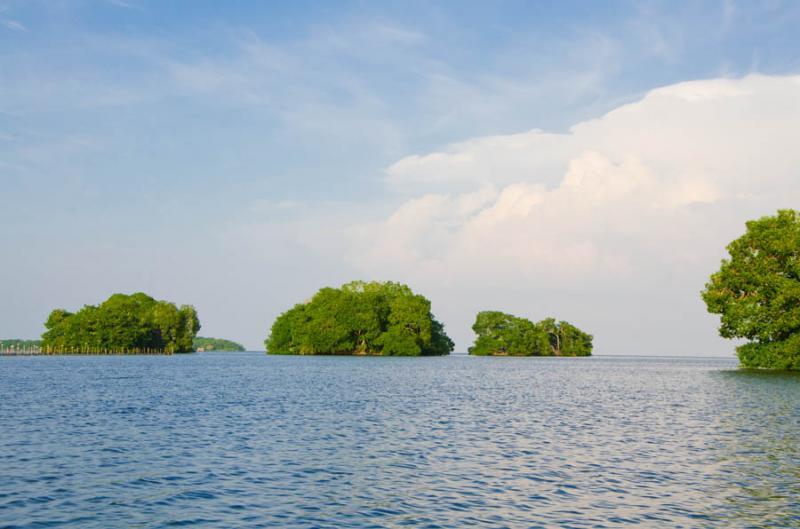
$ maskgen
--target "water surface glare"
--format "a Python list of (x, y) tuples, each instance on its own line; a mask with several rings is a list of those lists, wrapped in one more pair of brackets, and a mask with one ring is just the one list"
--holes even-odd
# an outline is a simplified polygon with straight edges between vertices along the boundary
[(419, 358), (271, 357), (261, 354), (214, 353), (182, 356), (0, 358), (0, 528), (160, 528), (184, 526), (202, 528), (605, 528), (635, 526), (650, 528), (800, 528), (800, 376), (737, 371), (732, 359), (601, 358), (577, 359), (529, 358)]

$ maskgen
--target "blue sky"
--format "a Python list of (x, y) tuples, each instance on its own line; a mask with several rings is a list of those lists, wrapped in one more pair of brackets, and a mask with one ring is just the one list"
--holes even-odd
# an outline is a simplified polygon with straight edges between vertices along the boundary
[[(680, 337), (643, 351), (629, 345), (622, 328), (634, 323), (645, 337), (672, 323), (688, 325), (703, 354), (730, 354), (731, 346), (714, 338), (714, 320), (703, 316), (696, 293), (721, 256), (721, 249), (745, 219), (725, 213), (768, 214), (781, 204), (765, 196), (744, 205), (703, 193), (701, 203), (729, 208), (702, 214), (734, 223), (709, 237), (716, 250), (683, 277), (670, 267), (640, 262), (644, 242), (619, 236), (574, 241), (595, 257), (617, 244), (631, 274), (674, 283), (660, 304), (678, 303), (677, 292), (689, 301), (674, 308), (688, 316), (678, 323), (633, 311), (620, 322), (597, 316), (611, 290), (627, 308), (648, 288), (644, 280), (622, 293), (614, 279), (577, 276), (536, 280), (504, 270), (525, 286), (495, 284), (489, 264), (459, 280), (461, 266), (440, 252), (466, 237), (458, 228), (464, 219), (440, 219), (414, 229), (445, 234), (431, 242), (408, 242), (409, 232), (383, 231), (406, 241), (418, 261), (375, 259), (374, 227), (394, 225), (406, 206), (449, 201), (492, 185), (499, 197), (510, 184), (558, 186), (570, 164), (598, 148), (588, 145), (562, 158), (525, 158), (525, 169), (515, 174), (497, 154), (488, 155), (491, 163), (459, 170), (453, 178), (439, 179), (417, 163), (408, 177), (409, 162), (434, 153), (463, 152), (462, 161), (479, 157), (463, 145), (540, 130), (563, 135), (622, 106), (643, 101), (655, 89), (693, 80), (742, 80), (754, 74), (778, 79), (800, 73), (800, 5), (795, 2), (285, 2), (8, 1), (0, 0), (0, 244), (4, 249), (0, 290), (0, 337), (36, 337), (50, 308), (96, 303), (116, 291), (142, 291), (198, 307), (205, 335), (220, 335), (259, 347), (275, 314), (321, 287), (357, 278), (402, 279), (429, 296), (462, 351), (470, 343), (469, 320), (483, 301), (537, 317), (550, 310), (590, 328), (598, 337), (599, 353), (682, 353)], [(727, 187), (713, 175), (687, 184), (683, 175), (708, 170), (700, 153), (677, 172), (681, 188)], [(438, 266), (456, 267), (447, 281), (428, 271)], [(532, 239), (551, 225), (524, 224)], [(627, 153), (648, 165), (645, 153)], [(480, 172), (466, 182), (461, 174)]]

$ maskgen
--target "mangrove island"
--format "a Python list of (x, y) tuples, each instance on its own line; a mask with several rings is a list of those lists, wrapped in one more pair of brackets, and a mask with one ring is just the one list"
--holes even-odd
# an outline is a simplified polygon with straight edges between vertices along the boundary
[(45, 323), (46, 331), (42, 336), (41, 348), (43, 353), (57, 354), (162, 354), (193, 352), (192, 341), (200, 327), (196, 311), (192, 306), (182, 305), (179, 309), (173, 302), (159, 301), (143, 293), (136, 293), (131, 295), (115, 294), (99, 305), (86, 305), (75, 313), (60, 309), (53, 310)]
[(245, 351), (244, 346), (236, 342), (229, 340), (217, 338), (203, 337), (198, 337), (193, 338), (193, 347), (195, 351), (200, 352), (216, 351), (233, 352), (241, 352)]
[(423, 296), (414, 294), (408, 286), (393, 282), (369, 282), (355, 281), (338, 288), (322, 288), (308, 301), (297, 305), (277, 317), (265, 342), (267, 354), (419, 356), (448, 355), (453, 349), (455, 343), (444, 333), (444, 326), (431, 314), (431, 302)]
[(469, 348), (469, 355), (493, 356), (591, 356), (593, 336), (564, 321), (557, 322), (552, 318), (548, 318), (538, 323), (534, 323), (527, 319), (497, 311), (483, 311), (478, 314), (472, 328), (477, 337), (473, 346)]

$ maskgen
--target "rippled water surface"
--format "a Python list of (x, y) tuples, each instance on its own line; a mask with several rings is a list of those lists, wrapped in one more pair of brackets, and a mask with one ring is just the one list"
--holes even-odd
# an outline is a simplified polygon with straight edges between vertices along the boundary
[(642, 527), (800, 528), (800, 376), (736, 371), (733, 360), (610, 358), (575, 359), (274, 357), (233, 353), (159, 357), (84, 357), (0, 358), (0, 528), (242, 527), (319, 528), (414, 527), (433, 528)]

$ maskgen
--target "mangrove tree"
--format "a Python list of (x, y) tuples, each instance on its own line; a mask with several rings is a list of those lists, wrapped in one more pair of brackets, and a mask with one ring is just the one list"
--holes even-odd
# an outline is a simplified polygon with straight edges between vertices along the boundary
[(749, 342), (736, 348), (743, 367), (791, 370), (800, 370), (800, 212), (793, 210), (779, 210), (776, 216), (767, 216), (746, 223), (746, 232), (727, 246), (729, 257), (722, 260), (720, 269), (712, 275), (702, 294), (709, 312), (721, 315), (720, 335), (726, 338), (743, 338)]

